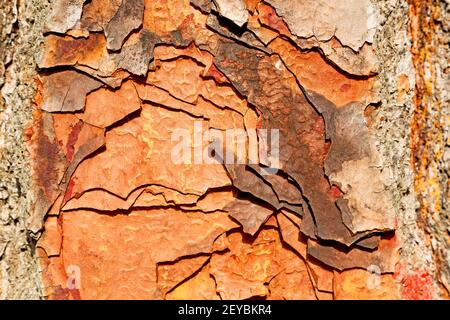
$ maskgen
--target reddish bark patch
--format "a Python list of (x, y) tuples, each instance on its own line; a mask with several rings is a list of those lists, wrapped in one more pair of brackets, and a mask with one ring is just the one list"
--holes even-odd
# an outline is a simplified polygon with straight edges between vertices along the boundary
[(402, 280), (403, 286), (402, 291), (402, 295), (404, 299), (413, 300), (431, 300), (433, 297), (433, 292), (432, 288), (433, 284), (433, 280), (429, 273), (424, 271), (416, 270), (412, 274), (407, 276)]
[(78, 139), (79, 134), (83, 126), (83, 122), (79, 121), (72, 129), (69, 135), (66, 147), (66, 154), (68, 161), (71, 161), (73, 158), (75, 147), (75, 145)]
[(259, 19), (261, 23), (280, 33), (280, 34), (289, 35), (291, 34), (286, 24), (282, 19), (282, 18), (278, 16), (275, 10), (275, 9), (268, 5), (262, 3), (258, 5), (257, 9), (259, 13)]
[(211, 78), (219, 84), (228, 83), (229, 83), (228, 79), (226, 77), (223, 73), (218, 70), (214, 64), (212, 64), (208, 70), (206, 72), (204, 76), (207, 78)]
[(342, 84), (340, 88), (340, 91), (343, 92), (347, 92), (349, 89), (350, 91), (351, 85), (349, 84)]
[(67, 187), (66, 194), (65, 192), (63, 203), (65, 203), (70, 199), (72, 198), (73, 191), (75, 184), (75, 182), (73, 178), (72, 179), (71, 178)]
[(334, 185), (332, 185), (330, 189), (330, 195), (336, 200), (342, 196), (343, 194), (343, 193), (338, 186)]
[(48, 198), (51, 199), (54, 191), (57, 187), (60, 181), (59, 181), (61, 169), (61, 163), (64, 161), (62, 153), (58, 145), (55, 141), (51, 141), (45, 132), (50, 124), (46, 124), (44, 119), (40, 113), (34, 124), (37, 129), (32, 130), (33, 149), (32, 154), (34, 161), (35, 180), (37, 185), (41, 187)]

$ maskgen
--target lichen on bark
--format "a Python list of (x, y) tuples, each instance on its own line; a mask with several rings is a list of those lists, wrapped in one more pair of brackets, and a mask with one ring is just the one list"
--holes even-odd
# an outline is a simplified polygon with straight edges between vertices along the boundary
[(42, 25), (49, 4), (46, 0), (16, 1), (3, 1), (0, 6), (0, 78), (0, 210), (0, 299), (42, 299), (42, 288), (35, 251), (36, 237), (28, 232), (26, 225), (26, 219), (30, 216), (32, 199), (30, 195), (31, 186), (30, 158), (26, 149), (24, 130), (30, 123), (36, 86), (35, 85), (36, 66), (34, 56), (38, 52), (42, 37)]

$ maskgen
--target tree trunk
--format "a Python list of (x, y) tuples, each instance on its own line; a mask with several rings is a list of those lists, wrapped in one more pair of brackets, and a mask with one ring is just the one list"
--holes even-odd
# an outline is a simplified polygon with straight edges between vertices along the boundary
[(13, 1), (0, 3), (0, 204), (0, 298), (10, 299), (448, 299), (450, 287), (449, 152), (449, 3), (441, 0), (320, 1), (248, 0), (85, 0)]

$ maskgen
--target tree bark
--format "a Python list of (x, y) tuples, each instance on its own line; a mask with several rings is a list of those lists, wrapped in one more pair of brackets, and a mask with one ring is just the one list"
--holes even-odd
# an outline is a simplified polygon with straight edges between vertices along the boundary
[[(450, 290), (449, 3), (442, 0), (286, 1), (5, 1), (0, 4), (0, 299), (448, 299)], [(207, 164), (192, 157), (192, 163), (174, 163), (174, 131), (201, 142), (202, 134), (212, 127), (216, 135), (229, 129), (244, 131), (250, 147), (250, 132), (259, 138), (256, 142), (270, 148), (262, 132), (279, 132), (279, 169), (273, 175), (261, 154), (255, 163), (237, 164), (216, 151), (215, 161), (227, 163)], [(232, 154), (243, 151), (234, 145)], [(194, 132), (200, 126), (199, 141)]]

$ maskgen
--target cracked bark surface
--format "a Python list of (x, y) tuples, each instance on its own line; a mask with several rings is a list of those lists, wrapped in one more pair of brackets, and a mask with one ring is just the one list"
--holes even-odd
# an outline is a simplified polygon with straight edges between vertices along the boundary
[[(410, 31), (413, 35), (411, 68), (398, 76), (391, 66), (400, 68), (405, 62), (390, 60), (392, 39), (382, 33), (393, 28), (406, 7), (393, 7), (388, 0), (376, 4), (371, 1), (191, 0), (105, 0), (77, 1), (55, 0), (36, 31), (43, 45), (33, 51), (36, 90), (32, 92), (34, 111), (25, 137), (30, 167), (28, 175), (31, 198), (28, 212), (20, 221), (37, 248), (29, 253), (39, 287), (33, 297), (49, 299), (399, 299), (447, 297), (449, 263), (444, 249), (449, 247), (442, 230), (433, 232), (436, 220), (426, 218), (429, 210), (445, 215), (448, 206), (444, 200), (445, 178), (433, 185), (431, 197), (424, 190), (431, 183), (422, 162), (440, 156), (438, 167), (444, 164), (446, 130), (434, 125), (434, 133), (445, 146), (431, 154), (420, 133), (431, 126), (431, 114), (449, 112), (445, 105), (435, 112), (423, 79), (426, 70), (416, 73), (416, 90), (409, 83), (415, 70), (427, 69), (420, 42), (420, 29), (424, 6), (410, 0)], [(404, 227), (413, 211), (412, 199), (395, 186), (396, 174), (411, 164), (401, 164), (384, 146), (399, 141), (387, 133), (384, 117), (403, 104), (419, 108), (414, 112), (411, 149), (395, 146), (405, 158), (410, 149), (420, 170), (415, 180), (423, 223), (439, 244), (431, 249), (421, 242), (419, 252), (432, 252), (433, 266), (425, 270), (404, 253), (413, 249), (407, 241), (408, 231), (422, 240), (424, 227), (411, 231)], [(279, 146), (272, 146), (264, 130), (279, 130)], [(4, 271), (11, 264), (2, 258), (4, 241), (0, 241), (0, 262)], [(276, 148), (280, 152), (275, 174), (270, 170)], [(446, 97), (447, 89), (439, 79), (439, 94)], [(233, 140), (225, 135), (231, 129), (241, 135)], [(408, 119), (401, 119), (402, 131), (409, 127)], [(396, 88), (386, 79), (394, 74)], [(429, 0), (436, 7), (446, 7), (441, 2)], [(4, 97), (11, 92), (1, 83)], [(437, 22), (429, 28), (447, 28)], [(437, 200), (431, 210), (427, 201)], [(1, 297), (15, 297), (1, 291)], [(187, 145), (188, 153), (179, 153)], [(413, 193), (413, 185), (405, 188)]]

